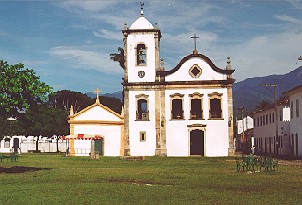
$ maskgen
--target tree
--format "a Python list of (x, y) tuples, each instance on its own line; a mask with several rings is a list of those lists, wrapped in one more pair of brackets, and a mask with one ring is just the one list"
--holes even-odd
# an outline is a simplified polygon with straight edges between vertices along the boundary
[(119, 47), (118, 48), (118, 52), (120, 53), (114, 53), (110, 54), (110, 60), (113, 60), (114, 62), (118, 62), (120, 66), (124, 69), (124, 52), (123, 48)]
[[(28, 109), (24, 115), (20, 117), (20, 122), (25, 131), (25, 136), (33, 136), (37, 137), (36, 144), (36, 150), (38, 150), (38, 144), (40, 136), (44, 136), (49, 138), (55, 135), (58, 136), (66, 135), (69, 133), (68, 116), (68, 112), (65, 110), (57, 108), (53, 108), (45, 105), (41, 105), (34, 109)], [(57, 137), (57, 152), (58, 150), (58, 143), (59, 137)]]
[(105, 96), (100, 96), (100, 102), (101, 104), (106, 106), (112, 110), (117, 113), (121, 113), (122, 107), (122, 103), (119, 99)]
[(0, 116), (0, 141), (6, 136), (10, 136), (19, 135), (23, 134), (24, 131), (20, 125), (20, 121), (14, 118), (12, 118), (8, 119), (2, 116)]
[(39, 78), (33, 70), (28, 68), (24, 69), (24, 65), (20, 63), (14, 65), (10, 65), (2, 60), (0, 62), (0, 114), (5, 120), (9, 117), (17, 117), (20, 115), (20, 111), (36, 106), (43, 103), (47, 98), (48, 94), (51, 92), (52, 88), (43, 82), (41, 82)]
[(74, 110), (75, 113), (87, 107), (88, 106), (92, 105), (95, 101), (91, 98), (84, 94), (80, 92), (76, 92), (68, 90), (64, 90), (56, 92), (55, 92), (49, 95), (48, 103), (51, 107), (64, 109), (65, 110), (68, 112), (70, 109), (71, 105), (73, 106)]
[(266, 100), (262, 100), (259, 104), (259, 105), (256, 106), (257, 111), (263, 110), (267, 108), (273, 104), (271, 102)]

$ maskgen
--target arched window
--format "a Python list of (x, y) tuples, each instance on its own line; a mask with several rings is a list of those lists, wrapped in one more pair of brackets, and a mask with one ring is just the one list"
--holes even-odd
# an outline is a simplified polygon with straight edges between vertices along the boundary
[(136, 96), (137, 102), (136, 121), (137, 120), (149, 120), (148, 102), (148, 95), (141, 94)]
[(296, 117), (299, 117), (299, 101), (300, 100), (296, 99)]
[(138, 44), (136, 50), (136, 63), (138, 66), (142, 65), (146, 65), (146, 48), (145, 44)]

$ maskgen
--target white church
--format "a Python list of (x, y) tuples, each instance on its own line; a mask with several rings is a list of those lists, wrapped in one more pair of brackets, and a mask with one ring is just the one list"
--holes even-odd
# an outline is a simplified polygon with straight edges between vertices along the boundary
[[(196, 46), (192, 53), (186, 56), (173, 68), (165, 71), (160, 59), (160, 46), (161, 32), (157, 25), (153, 26), (145, 17), (142, 8), (140, 16), (129, 28), (126, 24), (122, 31), (124, 43), (124, 76), (123, 80), (124, 108), (121, 115), (114, 112), (99, 102), (85, 109), (79, 113), (70, 113), (70, 135), (87, 134), (99, 136), (96, 140), (101, 139), (101, 155), (108, 156), (227, 156), (234, 154), (233, 121), (233, 110), (232, 87), (235, 80), (232, 77), (233, 70), (228, 56), (225, 69), (219, 68), (207, 57), (196, 50)], [(84, 142), (94, 139), (80, 139), (72, 137), (73, 145), (81, 146)], [(81, 155), (73, 148), (71, 155)]]

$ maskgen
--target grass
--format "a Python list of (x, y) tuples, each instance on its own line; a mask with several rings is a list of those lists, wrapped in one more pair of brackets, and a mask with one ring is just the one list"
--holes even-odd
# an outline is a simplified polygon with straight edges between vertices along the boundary
[(17, 162), (2, 162), (0, 166), (22, 166), (46, 168), (52, 169), (16, 174), (0, 174), (1, 185), (0, 190), (0, 204), (129, 204), (302, 204), (302, 167), (292, 166), (279, 166), (279, 171), (267, 173), (237, 173), (234, 158), (182, 158), (148, 157), (143, 161), (127, 161), (112, 157), (103, 157), (99, 160), (92, 160), (87, 157), (66, 157), (62, 155), (38, 154), (23, 154)]

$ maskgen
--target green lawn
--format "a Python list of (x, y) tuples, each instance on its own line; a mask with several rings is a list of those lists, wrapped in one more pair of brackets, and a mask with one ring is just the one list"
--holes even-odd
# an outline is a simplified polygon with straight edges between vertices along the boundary
[(52, 169), (16, 174), (0, 174), (1, 185), (0, 190), (0, 204), (102, 204), (302, 204), (302, 167), (292, 166), (279, 166), (279, 171), (267, 173), (237, 173), (235, 162), (232, 157), (224, 158), (194, 158), (148, 157), (143, 161), (128, 161), (113, 157), (103, 157), (99, 160), (92, 160), (87, 157), (66, 157), (62, 155), (36, 154), (24, 154), (15, 162), (1, 162), (0, 166), (22, 166), (46, 168)]

